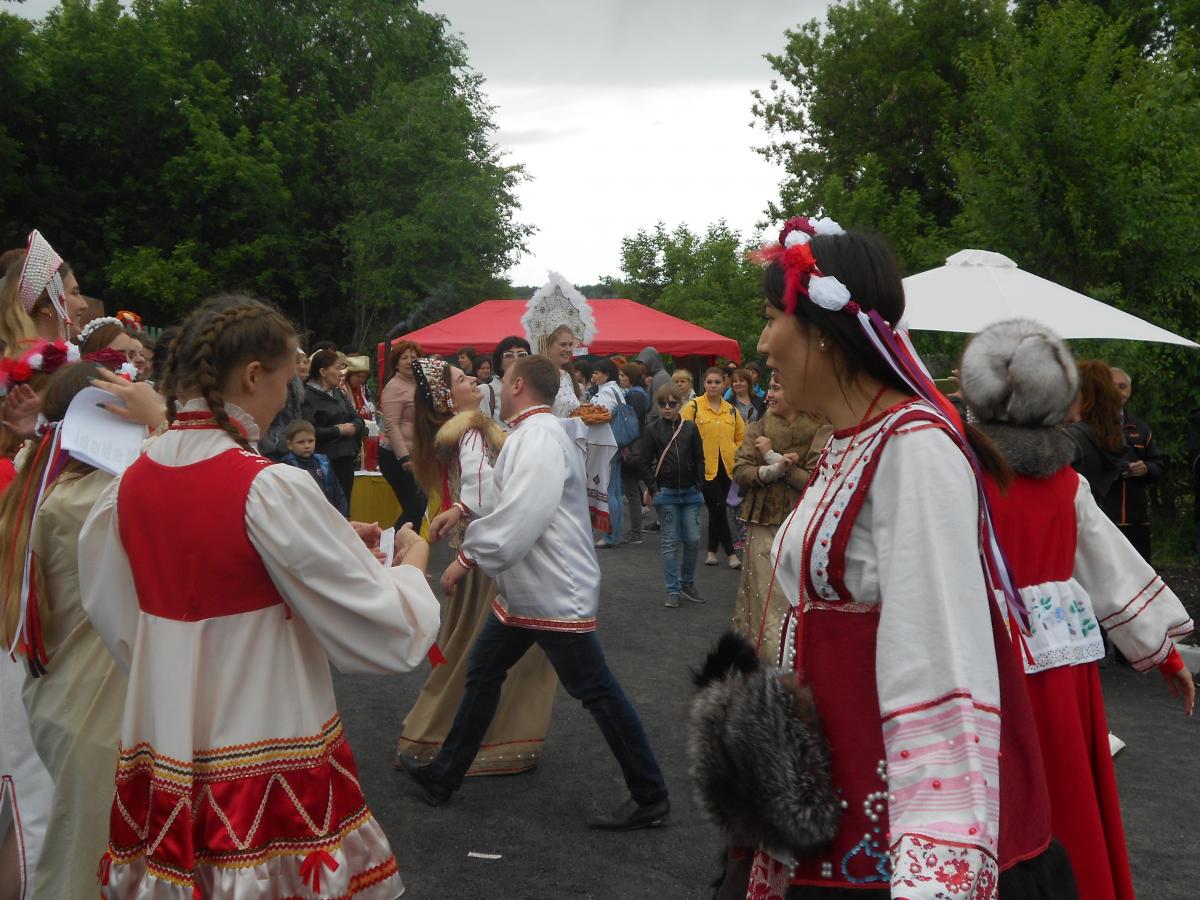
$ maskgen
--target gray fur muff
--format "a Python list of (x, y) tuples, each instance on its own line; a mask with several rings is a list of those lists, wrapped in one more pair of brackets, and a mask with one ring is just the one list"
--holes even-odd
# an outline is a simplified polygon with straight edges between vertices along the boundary
[(794, 674), (759, 664), (752, 646), (742, 636), (726, 634), (695, 681), (701, 687), (691, 706), (688, 739), (689, 770), (695, 799), (703, 815), (723, 830), (733, 846), (761, 847), (780, 859), (794, 859), (830, 842), (837, 833), (842, 810), (833, 789), (829, 750), (810, 690), (799, 685)]
[(1078, 389), (1078, 374), (1073, 356), (1058, 336), (1047, 327), (1029, 319), (1014, 319), (990, 325), (972, 339), (964, 352), (959, 374), (963, 396), (981, 420), (987, 422), (1004, 422), (1021, 426), (1045, 426), (1061, 424), (1065, 420)]

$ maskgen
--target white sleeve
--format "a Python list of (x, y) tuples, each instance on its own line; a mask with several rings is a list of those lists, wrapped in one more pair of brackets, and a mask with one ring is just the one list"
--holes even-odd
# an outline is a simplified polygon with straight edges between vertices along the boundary
[(139, 620), (140, 607), (129, 561), (120, 539), (118, 527), (118, 493), (121, 480), (118, 476), (102, 491), (85, 522), (79, 536), (78, 547), (78, 561), (81, 604), (93, 627), (120, 666), (127, 672), (130, 668)]
[(1178, 598), (1097, 505), (1086, 481), (1081, 477), (1075, 500), (1078, 534), (1074, 575), (1089, 595), (1099, 623), (1137, 671), (1146, 671), (1162, 663), (1175, 645), (1172, 639), (1191, 633), (1194, 627), (1190, 616)]
[(391, 673), (409, 671), (421, 662), (437, 636), (441, 609), (423, 573), (413, 566), (384, 567), (370, 552), (350, 525), (327, 500), (308, 472), (280, 464), (265, 468), (253, 481), (246, 507), (247, 534), (285, 601), (312, 631), (335, 666), (343, 672)]
[[(489, 576), (495, 577), (526, 555), (550, 524), (561, 503), (568, 472), (561, 445), (544, 431), (530, 429), (526, 434), (510, 437), (506, 450), (520, 452), (519, 464), (505, 474), (503, 485), (492, 511), (487, 515), (470, 523), (465, 532), (461, 553), (466, 562), (476, 564)], [(519, 438), (520, 447), (513, 446)]]
[(1000, 698), (989, 592), (979, 556), (977, 487), (970, 466), (950, 438), (939, 430), (918, 426), (909, 433), (896, 434), (886, 446), (870, 488), (871, 521), (877, 553), (881, 610), (876, 652), (877, 684), (887, 765), (893, 899), (930, 900), (943, 895), (936, 869), (952, 859), (965, 880), (964, 896), (993, 897), (984, 888), (998, 876)]
[(459, 501), (466, 507), (470, 516), (477, 518), (487, 515), (494, 508), (495, 496), (492, 466), (489, 457), (487, 440), (478, 429), (471, 428), (467, 431), (459, 441), (458, 456), (460, 471)]
[(593, 403), (602, 407), (607, 410), (610, 414), (615, 414), (616, 407), (620, 401), (615, 389), (611, 385), (611, 383), (605, 383), (597, 393), (593, 400)]

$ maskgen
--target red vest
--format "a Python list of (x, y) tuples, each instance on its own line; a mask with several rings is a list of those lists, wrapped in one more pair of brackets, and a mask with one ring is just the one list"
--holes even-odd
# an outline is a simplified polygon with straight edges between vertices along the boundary
[[(887, 809), (886, 757), (876, 680), (876, 645), (880, 607), (855, 603), (842, 582), (849, 535), (886, 443), (897, 428), (916, 422), (946, 428), (930, 413), (916, 408), (897, 418), (875, 447), (859, 478), (859, 485), (846, 509), (835, 514), (838, 520), (829, 549), (829, 582), (840, 598), (803, 612), (802, 643), (795, 656), (795, 665), (811, 687), (831, 750), (833, 784), (846, 805), (838, 833), (830, 847), (800, 860), (790, 883), (848, 888), (887, 887), (891, 880), (889, 854), (891, 839)], [(1021, 665), (994, 603), (990, 605), (1002, 710), (1000, 749), (1000, 847), (992, 848), (1002, 870), (1042, 852), (1051, 839), (1049, 802), (1038, 740)], [(876, 821), (871, 820), (866, 804), (872, 798)], [(806, 547), (804, 569), (811, 569), (811, 553)], [(815, 596), (811, 581), (804, 592)]]
[(1004, 549), (1017, 587), (1069, 580), (1073, 576), (1078, 536), (1075, 503), (1079, 482), (1078, 474), (1068, 465), (1046, 479), (1017, 475), (1006, 492), (1001, 493), (990, 478), (985, 483), (997, 538)]
[(182, 621), (194, 621), (259, 610), (284, 602), (247, 534), (245, 521), (247, 497), (254, 478), (271, 462), (260, 455), (234, 448), (202, 461), (184, 466), (164, 466), (143, 454), (122, 476), (118, 497), (118, 530), (129, 561), (141, 610), (157, 617)]

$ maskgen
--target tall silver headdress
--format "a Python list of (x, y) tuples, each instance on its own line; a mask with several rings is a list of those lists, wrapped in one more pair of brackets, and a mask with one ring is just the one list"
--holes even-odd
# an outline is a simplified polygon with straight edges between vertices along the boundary
[(577, 339), (584, 345), (590, 344), (597, 333), (595, 318), (589, 302), (579, 290), (559, 273), (552, 271), (548, 282), (536, 291), (528, 302), (521, 321), (531, 348), (538, 350), (541, 338), (548, 336), (561, 326), (569, 327)]

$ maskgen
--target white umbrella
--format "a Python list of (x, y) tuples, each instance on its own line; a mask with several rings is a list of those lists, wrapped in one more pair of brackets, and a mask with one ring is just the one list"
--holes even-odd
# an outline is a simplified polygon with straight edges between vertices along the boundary
[(996, 322), (1014, 318), (1029, 318), (1048, 326), (1064, 338), (1109, 338), (1158, 342), (1194, 347), (1200, 346), (1192, 341), (1068, 288), (1020, 269), (1011, 259), (994, 252), (966, 249), (947, 258), (945, 266), (905, 278), (906, 311), (905, 322), (911, 330), (975, 333)]

